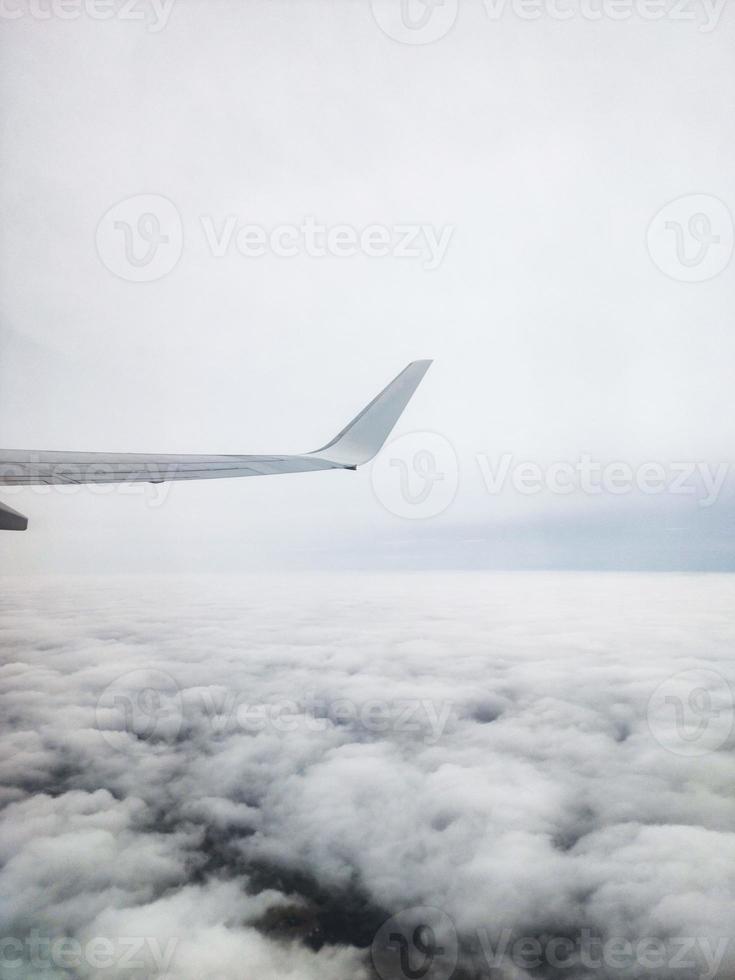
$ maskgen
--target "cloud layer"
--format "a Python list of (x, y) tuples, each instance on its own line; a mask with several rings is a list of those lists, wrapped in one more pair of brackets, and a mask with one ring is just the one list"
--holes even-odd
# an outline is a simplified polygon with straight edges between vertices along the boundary
[[(417, 906), (439, 909), (445, 943), (456, 936), (459, 976), (530, 977), (725, 977), (735, 969), (734, 917), (735, 871), (731, 685), (735, 580), (725, 576), (463, 574), (115, 580), (18, 580), (4, 587), (2, 602), (4, 737), (0, 894), (5, 942), (0, 976), (159, 977), (374, 977), (369, 946), (386, 917)], [(383, 979), (403, 976), (397, 947), (374, 960)], [(583, 960), (585, 935), (601, 961), (591, 973)], [(539, 944), (540, 956), (513, 946), (522, 937)], [(575, 952), (553, 959), (548, 938)], [(438, 958), (429, 977), (449, 976)]]

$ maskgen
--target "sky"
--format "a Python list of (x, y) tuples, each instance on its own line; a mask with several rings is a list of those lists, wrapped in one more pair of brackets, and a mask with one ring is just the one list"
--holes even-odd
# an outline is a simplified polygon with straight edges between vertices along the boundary
[[(407, 28), (394, 7), (378, 2), (148, 2), (98, 8), (93, 0), (67, 0), (63, 18), (48, 0), (6, 0), (2, 9), (0, 231), (0, 445), (7, 448), (226, 453), (301, 451), (323, 444), (411, 359), (429, 357), (436, 361), (394, 434), (411, 437), (364, 471), (109, 492), (16, 490), (1, 499), (31, 517), (30, 533), (3, 536), (3, 569), (27, 571), (239, 570), (262, 567), (503, 567), (733, 569), (731, 370), (733, 103), (734, 11), (693, 2), (652, 21), (643, 2), (530, 5), (467, 2), (438, 8), (426, 28), (409, 4)], [(622, 490), (597, 492), (548, 490), (554, 463), (579, 467), (586, 456), (599, 468), (623, 464)], [(512, 482), (524, 462), (541, 469), (541, 490), (519, 492)], [(660, 468), (653, 493), (634, 489), (648, 464)], [(486, 476), (512, 457), (501, 491), (487, 489)], [(695, 467), (704, 467), (718, 491), (708, 495)], [(420, 516), (411, 501), (437, 492)]]

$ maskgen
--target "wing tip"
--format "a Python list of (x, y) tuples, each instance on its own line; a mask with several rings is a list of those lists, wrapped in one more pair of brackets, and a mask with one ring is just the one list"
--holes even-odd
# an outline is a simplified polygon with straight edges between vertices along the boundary
[(429, 359), (419, 359), (411, 362), (370, 402), (362, 410), (332, 441), (310, 454), (329, 460), (339, 466), (348, 467), (363, 465), (371, 460), (381, 449), (433, 361)]

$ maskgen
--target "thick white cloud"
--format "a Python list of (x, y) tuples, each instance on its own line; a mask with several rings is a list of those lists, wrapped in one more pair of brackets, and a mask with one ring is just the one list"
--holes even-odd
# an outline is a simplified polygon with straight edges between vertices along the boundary
[[(735, 967), (734, 919), (735, 871), (731, 683), (735, 580), (727, 576), (489, 575), (440, 575), (44, 581), (8, 582), (2, 603), (3, 691), (8, 729), (1, 762), (6, 786), (0, 888), (6, 935), (68, 937), (84, 944), (101, 937), (117, 945), (114, 966), (76, 968), (81, 977), (123, 976), (118, 947), (125, 937), (145, 937), (146, 976), (239, 978), (246, 964), (255, 976), (342, 977), (371, 969), (365, 947), (384, 916), (414, 906), (435, 905), (455, 923), (466, 968), (477, 976), (504, 937), (553, 937), (653, 944), (652, 950), (595, 968), (593, 976), (724, 977)], [(503, 976), (587, 976), (546, 962), (527, 970), (506, 956)], [(662, 682), (667, 706), (683, 708), (685, 727), (648, 706)]]

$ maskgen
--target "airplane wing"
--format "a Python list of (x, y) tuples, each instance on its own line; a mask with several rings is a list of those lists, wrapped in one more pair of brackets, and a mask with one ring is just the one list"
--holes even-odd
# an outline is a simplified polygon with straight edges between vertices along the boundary
[[(0, 485), (13, 486), (46, 485), (68, 485), (143, 482), (157, 483), (173, 481), (252, 476), (337, 469), (353, 469), (369, 461), (378, 453), (432, 362), (428, 359), (411, 363), (381, 392), (331, 441), (319, 449), (300, 455), (175, 455), (81, 452), (30, 451), (12, 450), (0, 451)], [(0, 502), (0, 530), (26, 530), (27, 518)]]

